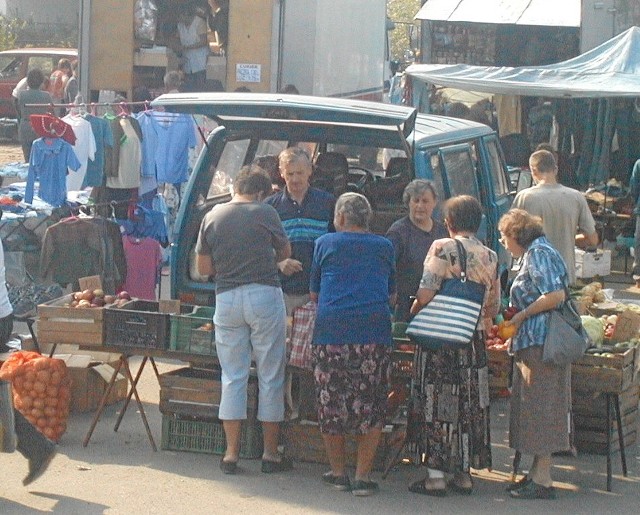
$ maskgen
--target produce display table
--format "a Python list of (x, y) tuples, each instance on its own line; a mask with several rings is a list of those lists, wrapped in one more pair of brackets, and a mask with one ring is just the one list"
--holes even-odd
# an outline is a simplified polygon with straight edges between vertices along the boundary
[[(122, 368), (130, 386), (125, 402), (114, 427), (114, 431), (117, 431), (127, 409), (131, 399), (134, 395), (146, 431), (153, 450), (157, 452), (157, 447), (151, 433), (144, 409), (137, 390), (137, 385), (146, 364), (150, 362), (158, 379), (159, 375), (154, 358), (165, 358), (204, 365), (218, 364), (217, 357), (212, 355), (185, 353), (152, 348), (136, 348), (112, 345), (113, 346), (101, 346), (100, 351), (117, 353), (122, 354), (97, 409), (89, 429), (83, 441), (83, 447), (87, 446), (94, 430), (99, 421), (118, 374)], [(143, 358), (134, 378), (129, 363), (129, 359), (134, 356), (140, 356)], [(80, 350), (96, 350), (95, 346), (80, 346)]]

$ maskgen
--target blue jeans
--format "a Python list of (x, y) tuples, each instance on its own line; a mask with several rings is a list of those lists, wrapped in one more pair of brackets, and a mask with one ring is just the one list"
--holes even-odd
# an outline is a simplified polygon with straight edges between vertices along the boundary
[(286, 319), (284, 299), (281, 288), (257, 284), (247, 284), (216, 295), (216, 307), (214, 316), (216, 347), (222, 371), (221, 375), (222, 391), (219, 415), (220, 420), (241, 420), (247, 418), (247, 388), (252, 355), (252, 351), (257, 367), (259, 392), (258, 407), (258, 420), (265, 422), (281, 422), (284, 418), (285, 343), (286, 333)]

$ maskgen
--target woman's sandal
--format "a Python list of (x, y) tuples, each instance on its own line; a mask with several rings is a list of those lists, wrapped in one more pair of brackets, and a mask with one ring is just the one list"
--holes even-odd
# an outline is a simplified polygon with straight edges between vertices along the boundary
[[(425, 478), (425, 479), (417, 481), (411, 484), (408, 489), (411, 493), (415, 493), (423, 495), (427, 495), (431, 496), (442, 497), (446, 496), (446, 484), (444, 479)], [(431, 484), (432, 486), (435, 484), (442, 485), (440, 486), (427, 488), (427, 484)]]
[(471, 495), (473, 492), (473, 480), (469, 477), (470, 482), (471, 480), (470, 486), (460, 484), (460, 480), (454, 477), (447, 483), (447, 487), (451, 490), (458, 493), (465, 495)]

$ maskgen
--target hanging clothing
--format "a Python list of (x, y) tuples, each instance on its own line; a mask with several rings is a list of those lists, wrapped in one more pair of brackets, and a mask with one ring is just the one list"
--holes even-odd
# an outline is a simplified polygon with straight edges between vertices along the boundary
[(144, 139), (150, 138), (144, 147), (143, 156), (144, 160), (142, 169), (143, 176), (155, 176), (158, 183), (179, 184), (188, 181), (189, 169), (188, 159), (189, 149), (195, 148), (197, 143), (195, 123), (190, 115), (179, 113), (171, 113), (159, 111), (142, 111), (137, 117), (143, 132)]
[(94, 159), (88, 162), (85, 176), (81, 188), (102, 186), (104, 181), (105, 158), (106, 148), (112, 148), (114, 144), (113, 135), (109, 121), (93, 115), (88, 114), (84, 117), (90, 124), (93, 132), (96, 148)]
[(160, 244), (155, 240), (148, 237), (144, 238), (140, 238), (128, 235), (123, 235), (123, 246), (126, 258), (128, 274), (123, 288), (133, 297), (149, 300), (157, 300), (156, 289), (159, 276), (158, 272), (162, 261), (162, 252)]
[(117, 120), (123, 135), (120, 139), (119, 144), (118, 172), (116, 176), (107, 176), (106, 182), (106, 186), (110, 188), (121, 189), (125, 189), (138, 188), (140, 184), (140, 175), (142, 154), (141, 151), (141, 143), (142, 139), (139, 124), (133, 117), (122, 117)]
[(78, 170), (81, 165), (71, 145), (60, 138), (40, 138), (35, 140), (31, 149), (24, 202), (28, 204), (33, 202), (35, 180), (39, 180), (39, 197), (56, 208), (65, 203), (67, 194), (66, 177), (68, 169)]
[(157, 241), (164, 246), (168, 246), (168, 236), (165, 221), (165, 213), (151, 209), (138, 205), (134, 214), (134, 219), (126, 219), (118, 220), (125, 234), (140, 238), (149, 237)]
[(91, 124), (81, 116), (70, 114), (61, 119), (72, 127), (76, 138), (76, 142), (74, 146), (74, 150), (82, 166), (74, 173), (70, 173), (66, 179), (68, 191), (75, 191), (80, 190), (86, 174), (88, 161), (95, 159), (96, 143)]
[(119, 225), (113, 221), (100, 217), (73, 217), (61, 221), (51, 226), (46, 230), (42, 246), (40, 260), (40, 268), (42, 276), (63, 285), (76, 282), (79, 278), (94, 275), (100, 275), (104, 291), (112, 294), (126, 280), (127, 267)]

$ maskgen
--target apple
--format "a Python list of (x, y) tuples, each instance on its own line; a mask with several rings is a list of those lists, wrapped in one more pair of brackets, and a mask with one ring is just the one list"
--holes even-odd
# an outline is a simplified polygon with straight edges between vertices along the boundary
[(91, 307), (91, 302), (88, 300), (84, 299), (80, 301), (79, 300), (77, 307), (78, 308), (87, 308)]
[(73, 299), (76, 301), (78, 301), (82, 300), (82, 292), (78, 291), (79, 292), (75, 292), (71, 295), (73, 295)]
[(93, 292), (94, 297), (98, 297), (101, 298), (105, 297), (105, 294), (103, 290), (98, 288), (99, 289), (94, 289)]
[(91, 303), (93, 307), (94, 306), (97, 307), (101, 307), (105, 305), (105, 299), (102, 297), (96, 296)]
[(86, 300), (90, 302), (92, 301), (94, 297), (93, 290), (89, 289), (86, 289), (81, 292), (81, 298), (82, 300)]
[(115, 302), (116, 298), (114, 295), (106, 295), (105, 294), (104, 299), (105, 304), (111, 304)]
[(131, 298), (130, 294), (126, 291), (122, 291), (118, 293), (117, 296), (118, 299), (131, 300)]

